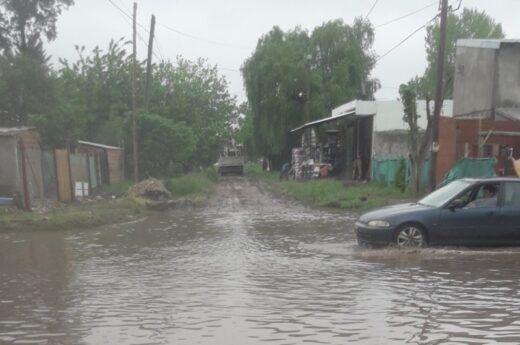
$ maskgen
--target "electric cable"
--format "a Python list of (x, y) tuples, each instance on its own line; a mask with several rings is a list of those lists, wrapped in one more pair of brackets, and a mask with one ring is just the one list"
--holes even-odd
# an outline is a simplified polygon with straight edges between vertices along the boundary
[(375, 0), (374, 4), (372, 6), (365, 17), (365, 20), (368, 19), (368, 18), (376, 6), (379, 0)]
[(377, 58), (375, 62), (379, 62), (382, 59), (388, 55), (393, 51), (403, 44), (418, 32), (424, 28), (436, 19), (441, 14), (437, 14), (437, 15), (415, 30), (410, 34), (407, 36), (397, 44), (390, 49), (382, 55)]
[(180, 35), (183, 36), (200, 41), (217, 45), (233, 48), (240, 49), (244, 49), (251, 50), (252, 48), (247, 46), (237, 45), (226, 43), (215, 41), (189, 34), (173, 28), (167, 25), (158, 22), (157, 24), (170, 31)]
[(406, 18), (407, 18), (420, 12), (428, 8), (432, 7), (438, 3), (436, 2), (434, 2), (430, 4), (419, 9), (399, 17), (393, 19), (378, 25), (374, 26), (374, 30), (375, 29), (394, 23)]

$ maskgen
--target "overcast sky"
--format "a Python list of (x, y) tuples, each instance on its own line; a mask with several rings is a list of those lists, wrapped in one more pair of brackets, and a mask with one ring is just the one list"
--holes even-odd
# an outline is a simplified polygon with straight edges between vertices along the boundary
[[(180, 55), (188, 59), (207, 58), (210, 64), (217, 65), (230, 84), (230, 92), (238, 97), (239, 101), (246, 101), (242, 79), (239, 71), (242, 64), (253, 52), (258, 39), (276, 25), (285, 31), (299, 26), (309, 31), (327, 21), (339, 18), (350, 24), (355, 17), (367, 15), (376, 0), (138, 0), (138, 22), (144, 27), (149, 27), (151, 14), (155, 14), (158, 22), (156, 32), (158, 45), (154, 49), (158, 57), (171, 60)], [(58, 38), (46, 46), (55, 63), (59, 57), (76, 60), (75, 45), (84, 45), (89, 51), (97, 45), (106, 49), (110, 39), (124, 37), (130, 39), (132, 35), (131, 21), (108, 0), (75, 0), (75, 4), (62, 14), (58, 21)], [(407, 18), (376, 29), (374, 49), (379, 57), (433, 17), (438, 10), (438, 0), (379, 0), (368, 18), (376, 26), (425, 7), (430, 6)], [(377, 99), (394, 99), (398, 96), (397, 87), (412, 77), (423, 73), (426, 65), (424, 43), (425, 30), (423, 29), (394, 51), (379, 61), (372, 73), (372, 77), (380, 79), (383, 88), (377, 93)], [(462, 0), (463, 6), (484, 10), (497, 21), (501, 23), (508, 38), (520, 38), (520, 0)], [(143, 28), (139, 28), (140, 37), (138, 51), (140, 58), (145, 58), (148, 34)], [(122, 10), (131, 15), (134, 0), (111, 0)], [(451, 4), (459, 0), (450, 0)]]

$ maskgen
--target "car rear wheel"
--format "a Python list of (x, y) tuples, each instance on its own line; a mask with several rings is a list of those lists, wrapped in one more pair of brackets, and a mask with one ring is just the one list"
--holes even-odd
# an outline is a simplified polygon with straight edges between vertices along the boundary
[(396, 231), (395, 243), (397, 247), (422, 247), (426, 245), (426, 235), (424, 230), (418, 225), (412, 224), (409, 225), (405, 225), (399, 228), (397, 232)]

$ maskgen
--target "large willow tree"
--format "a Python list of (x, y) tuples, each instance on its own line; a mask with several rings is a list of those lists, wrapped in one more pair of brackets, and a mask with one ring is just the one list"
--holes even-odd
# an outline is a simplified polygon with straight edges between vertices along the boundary
[(260, 39), (254, 52), (243, 65), (242, 70), (249, 105), (247, 134), (251, 136), (248, 141), (254, 142), (256, 154), (274, 156), (287, 155), (290, 147), (288, 130), (308, 121), (328, 116), (333, 108), (358, 97), (371, 99), (375, 90), (368, 78), (375, 63), (372, 47), (374, 36), (373, 28), (370, 23), (361, 19), (356, 19), (352, 25), (347, 25), (341, 20), (330, 21), (314, 29), (312, 34), (298, 28), (285, 32), (276, 26)]

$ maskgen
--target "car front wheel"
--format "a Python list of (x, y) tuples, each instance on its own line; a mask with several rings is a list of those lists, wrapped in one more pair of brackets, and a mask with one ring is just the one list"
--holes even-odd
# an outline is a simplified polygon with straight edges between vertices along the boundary
[(397, 232), (396, 231), (395, 243), (397, 247), (422, 247), (426, 245), (426, 237), (425, 232), (420, 226), (411, 224), (412, 225), (405, 225), (399, 228)]

